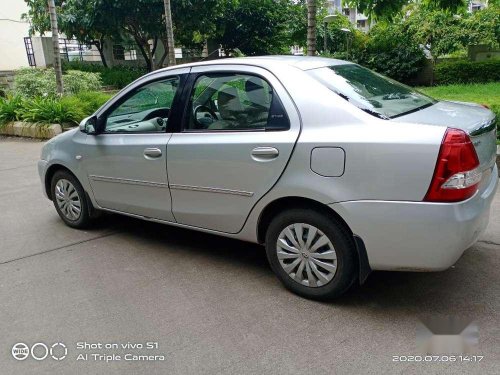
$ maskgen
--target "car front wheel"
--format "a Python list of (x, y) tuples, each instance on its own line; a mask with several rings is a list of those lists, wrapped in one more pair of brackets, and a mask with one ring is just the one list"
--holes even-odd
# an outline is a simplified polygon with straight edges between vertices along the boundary
[(339, 296), (352, 286), (356, 278), (356, 251), (352, 238), (345, 228), (333, 219), (321, 213), (306, 209), (293, 209), (280, 214), (271, 222), (266, 235), (266, 251), (268, 259), (273, 270), (284, 285), (293, 292), (305, 297), (315, 299), (331, 299)]
[(82, 229), (88, 227), (91, 221), (87, 199), (82, 186), (76, 178), (69, 172), (61, 170), (56, 172), (52, 178), (51, 185), (52, 200), (57, 212), (63, 221), (70, 227)]

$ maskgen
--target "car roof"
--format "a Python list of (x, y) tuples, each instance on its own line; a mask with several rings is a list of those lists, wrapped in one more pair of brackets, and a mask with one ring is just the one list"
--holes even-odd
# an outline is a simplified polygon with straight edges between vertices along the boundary
[(160, 70), (167, 70), (182, 67), (190, 67), (219, 64), (240, 64), (256, 66), (266, 68), (275, 67), (281, 64), (295, 67), (302, 70), (308, 70), (322, 67), (350, 64), (353, 64), (347, 61), (315, 56), (304, 56), (282, 55), (271, 55), (269, 56), (243, 57), (208, 60), (192, 63), (183, 64), (165, 68)]

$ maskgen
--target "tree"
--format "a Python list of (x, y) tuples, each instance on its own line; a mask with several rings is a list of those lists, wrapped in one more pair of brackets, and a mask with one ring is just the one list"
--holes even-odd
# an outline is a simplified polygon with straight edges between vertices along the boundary
[(83, 44), (95, 46), (99, 53), (104, 67), (108, 66), (104, 52), (104, 46), (106, 39), (111, 38), (119, 39), (119, 33), (115, 25), (110, 24), (107, 10), (108, 6), (100, 0), (71, 0), (65, 2), (61, 16), (62, 26), (61, 28), (68, 38), (74, 38), (79, 42)]
[(425, 65), (426, 59), (424, 52), (412, 38), (412, 36), (407, 34), (403, 27), (403, 22), (378, 22), (370, 31), (365, 44), (361, 52), (356, 57), (359, 63), (399, 81), (406, 82), (410, 82)]
[(465, 40), (466, 44), (484, 44), (497, 49), (500, 45), (500, 21), (499, 23), (500, 6), (494, 4), (490, 1), (488, 7), (482, 10), (470, 14), (463, 18), (463, 26), (466, 31), (465, 36), (466, 36)]
[[(98, 0), (71, 0), (65, 1), (59, 0), (55, 0), (56, 9), (59, 31), (70, 38), (75, 38), (78, 42), (88, 45), (94, 45), (100, 54), (103, 65), (108, 66), (103, 52), (105, 38), (118, 35), (116, 29), (110, 22), (107, 10), (106, 1)], [(38, 32), (42, 35), (51, 29), (50, 20), (46, 0), (24, 0), (28, 6), (28, 13), (23, 15), (23, 18), (28, 19), (30, 26), (30, 33)]]
[(214, 40), (219, 43), (226, 52), (234, 53), (236, 49), (247, 55), (279, 54), (287, 52), (291, 46), (290, 29), (290, 20), (293, 15), (293, 9), (296, 5), (290, 0), (236, 0), (227, 2), (220, 10), (215, 20), (215, 33)]
[(359, 12), (364, 14), (372, 18), (392, 20), (394, 16), (398, 14), (402, 9), (402, 7), (410, 2), (410, 0), (349, 0), (345, 3), (350, 7), (356, 7)]
[(464, 10), (468, 4), (469, 0), (423, 0), (423, 4), (431, 9), (440, 10), (447, 10), (454, 13), (458, 12), (460, 10)]
[(167, 52), (168, 58), (168, 65), (170, 66), (176, 64), (175, 58), (174, 39), (172, 20), (172, 15), (170, 3), (170, 0), (164, 0), (165, 17), (166, 31), (166, 43), (165, 48)]
[(425, 7), (415, 7), (410, 13), (404, 23), (405, 34), (412, 36), (413, 41), (418, 44), (428, 51), (434, 64), (440, 56), (452, 53), (464, 47), (464, 41), (467, 36), (462, 24), (463, 22), (460, 17), (456, 17), (448, 11), (436, 10)]
[(393, 20), (401, 11), (405, 5), (417, 3), (418, 5), (422, 5), (430, 9), (439, 10), (448, 10), (452, 12), (456, 12), (461, 9), (465, 9), (468, 2), (467, 0), (416, 0), (418, 1), (410, 0), (348, 0), (346, 3), (351, 7), (356, 7), (358, 11), (365, 14), (371, 18), (375, 18), (385, 20)]
[(307, 56), (314, 56), (316, 53), (316, 0), (307, 0), (307, 21), (308, 19), (307, 28)]
[[(167, 53), (169, 49), (165, 21), (165, 0), (55, 0), (58, 16), (60, 31), (70, 37), (74, 37), (82, 43), (96, 46), (100, 54), (104, 65), (107, 65), (103, 51), (104, 47), (104, 41), (111, 38), (117, 41), (133, 41), (144, 58), (149, 71), (161, 65), (167, 57), (166, 52), (158, 61), (154, 60), (154, 53), (159, 43), (163, 43)], [(228, 0), (207, 0), (201, 1), (183, 0), (170, 1), (173, 24), (172, 28), (178, 39), (184, 46), (201, 48), (207, 37), (215, 35), (215, 18)], [(23, 16), (30, 21), (31, 31), (43, 33), (50, 30), (50, 24), (47, 6), (47, 0), (25, 0), (29, 8), (28, 13)]]
[(148, 71), (153, 71), (156, 67), (154, 57), (159, 42), (166, 29), (164, 25), (164, 4), (162, 0), (122, 0), (118, 1), (113, 1), (107, 11), (109, 22), (128, 36), (134, 41), (145, 61)]
[(63, 93), (63, 86), (62, 71), (60, 55), (59, 44), (59, 32), (58, 28), (56, 10), (54, 0), (48, 0), (48, 4), (52, 34), (53, 49), (54, 55), (54, 67), (56, 78), (56, 83), (57, 93), (62, 96)]

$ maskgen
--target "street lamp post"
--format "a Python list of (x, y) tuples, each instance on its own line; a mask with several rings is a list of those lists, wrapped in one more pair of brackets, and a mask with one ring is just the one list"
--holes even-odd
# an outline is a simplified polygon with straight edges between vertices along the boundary
[(333, 15), (329, 15), (325, 16), (324, 21), (323, 19), (324, 25), (324, 46), (323, 50), (325, 54), (327, 51), (327, 41), (328, 37), (327, 30), (328, 23), (330, 23), (334, 21), (338, 16), (338, 14), (331, 14)]
[(349, 56), (349, 35), (351, 32), (352, 31), (346, 28), (341, 28), (340, 30), (346, 34), (346, 60), (348, 60)]

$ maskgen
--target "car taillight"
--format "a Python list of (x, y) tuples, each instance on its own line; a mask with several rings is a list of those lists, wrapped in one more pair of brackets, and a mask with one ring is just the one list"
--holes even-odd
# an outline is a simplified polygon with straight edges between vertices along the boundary
[(424, 200), (430, 202), (455, 202), (465, 200), (474, 195), (477, 190), (479, 182), (481, 181), (482, 173), (479, 169), (480, 164), (474, 147), (469, 137), (464, 131), (457, 129), (449, 128), (446, 132), (441, 145), (433, 177), (429, 188)]

